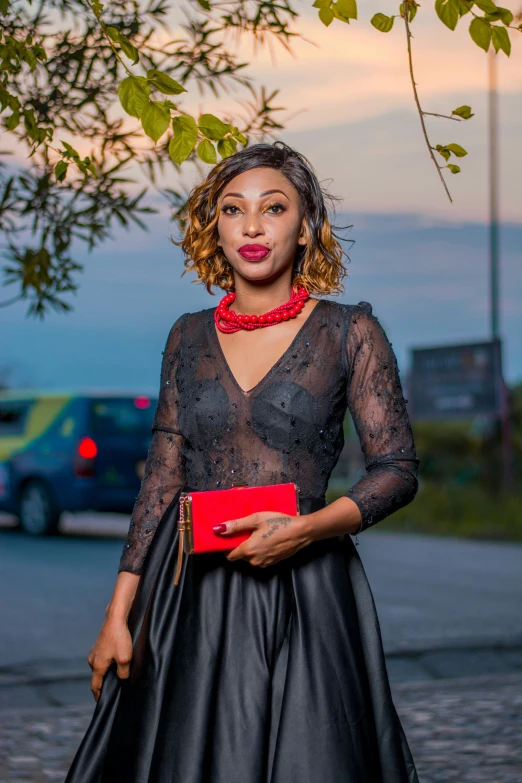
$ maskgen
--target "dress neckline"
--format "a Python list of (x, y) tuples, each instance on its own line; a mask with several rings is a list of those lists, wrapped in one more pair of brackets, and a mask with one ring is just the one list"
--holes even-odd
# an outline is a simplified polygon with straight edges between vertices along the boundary
[(214, 319), (214, 308), (210, 313), (209, 324), (213, 339), (217, 346), (218, 351), (222, 359), (228, 373), (232, 381), (239, 391), (244, 395), (248, 395), (257, 390), (260, 385), (265, 382), (275, 369), (284, 359), (287, 355), (294, 347), (298, 339), (302, 334), (305, 328), (313, 318), (314, 314), (321, 306), (325, 300), (319, 299), (312, 311), (307, 317), (298, 330), (288, 347), (272, 365), (260, 380), (251, 388), (246, 390), (241, 387), (232, 371), (221, 345), (217, 332), (217, 328)]

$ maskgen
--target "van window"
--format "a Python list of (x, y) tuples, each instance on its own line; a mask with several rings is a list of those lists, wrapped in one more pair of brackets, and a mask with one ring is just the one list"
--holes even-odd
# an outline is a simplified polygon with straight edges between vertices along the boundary
[(25, 427), (28, 415), (34, 401), (30, 400), (26, 400), (10, 401), (0, 400), (0, 436), (15, 435), (21, 435), (25, 432)]
[(109, 435), (122, 434), (152, 435), (151, 431), (157, 400), (143, 396), (134, 398), (98, 398), (92, 401), (92, 409), (91, 426), (93, 433)]

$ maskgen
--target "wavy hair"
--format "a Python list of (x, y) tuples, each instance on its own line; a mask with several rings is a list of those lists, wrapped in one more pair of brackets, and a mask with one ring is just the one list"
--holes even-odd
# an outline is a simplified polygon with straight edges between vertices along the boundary
[(204, 181), (191, 190), (182, 217), (184, 222), (183, 239), (174, 243), (182, 248), (185, 255), (183, 275), (188, 271), (195, 271), (197, 275), (195, 282), (205, 284), (208, 293), (214, 285), (226, 291), (234, 290), (233, 270), (217, 241), (218, 237), (219, 199), (224, 188), (233, 178), (246, 171), (261, 167), (271, 168), (280, 171), (296, 189), (302, 204), (306, 225), (308, 244), (298, 246), (293, 267), (292, 287), (303, 285), (308, 292), (325, 295), (344, 291), (341, 280), (348, 274), (343, 264), (343, 256), (349, 257), (342, 247), (329, 220), (326, 202), (333, 206), (336, 199), (322, 188), (310, 163), (304, 156), (281, 141), (277, 141), (272, 144), (260, 143), (243, 149), (224, 159), (214, 166)]

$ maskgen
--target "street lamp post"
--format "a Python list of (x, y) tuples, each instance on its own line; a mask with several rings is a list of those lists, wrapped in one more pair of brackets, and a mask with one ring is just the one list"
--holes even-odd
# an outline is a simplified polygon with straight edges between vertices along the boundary
[(490, 326), (491, 338), (496, 344), (496, 366), (497, 386), (500, 396), (500, 416), (502, 444), (503, 481), (505, 489), (511, 489), (513, 484), (513, 466), (512, 443), (508, 391), (503, 377), (501, 343), (499, 331), (499, 237), (498, 214), (498, 146), (497, 141), (498, 119), (497, 72), (497, 57), (494, 48), (490, 46), (488, 58), (489, 72), (489, 189), (490, 227)]

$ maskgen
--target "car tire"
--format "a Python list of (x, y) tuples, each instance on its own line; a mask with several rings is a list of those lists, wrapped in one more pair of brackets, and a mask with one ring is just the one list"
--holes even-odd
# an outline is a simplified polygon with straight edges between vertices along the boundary
[(30, 480), (22, 487), (19, 504), (19, 512), (20, 526), (25, 533), (32, 536), (46, 536), (58, 534), (59, 528), (60, 512), (48, 487), (43, 481), (35, 480)]

